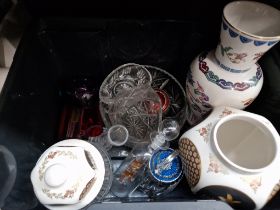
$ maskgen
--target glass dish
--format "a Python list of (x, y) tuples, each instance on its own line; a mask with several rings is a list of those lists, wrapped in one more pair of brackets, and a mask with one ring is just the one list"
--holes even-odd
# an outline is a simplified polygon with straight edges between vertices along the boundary
[(100, 101), (106, 104), (111, 104), (115, 102), (116, 97), (120, 97), (120, 96), (124, 90), (128, 90), (134, 87), (140, 86), (143, 85), (150, 85), (152, 81), (151, 75), (148, 70), (144, 67), (140, 65), (131, 63), (129, 63), (120, 66), (114, 70), (106, 77), (101, 86), (99, 92), (99, 97)]
[[(144, 66), (150, 73), (152, 78), (152, 82), (151, 84), (152, 88), (156, 91), (159, 96), (162, 103), (162, 119), (175, 119), (178, 123), (181, 129), (186, 120), (186, 115), (187, 107), (186, 96), (185, 92), (183, 88), (176, 78), (166, 71), (160, 68), (153, 66), (146, 65)], [(104, 103), (100, 102), (100, 106), (99, 107), (102, 118), (106, 127), (112, 126), (112, 122), (108, 112), (105, 111), (109, 109), (109, 106)]]
[(159, 97), (157, 93), (149, 86), (142, 86), (140, 87), (133, 88), (127, 91), (123, 91), (122, 96), (118, 98), (107, 113), (109, 117), (110, 122), (114, 125), (119, 124), (124, 126), (127, 128), (129, 135), (128, 143), (125, 145), (132, 144), (133, 147), (135, 143), (149, 142), (149, 137), (151, 132), (158, 130), (162, 119), (162, 113), (161, 102)]
[(154, 66), (146, 65), (145, 64), (145, 68), (151, 73), (152, 78), (152, 82), (151, 86), (157, 93), (160, 97), (162, 104), (162, 115), (163, 119), (172, 119), (178, 122), (180, 129), (183, 126), (186, 120), (186, 112), (187, 108), (186, 93), (181, 85), (173, 75), (162, 69)]

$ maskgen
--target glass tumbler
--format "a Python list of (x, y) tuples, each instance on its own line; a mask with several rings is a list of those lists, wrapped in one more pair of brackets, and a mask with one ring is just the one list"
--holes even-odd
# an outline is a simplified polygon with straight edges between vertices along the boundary
[(113, 147), (111, 146), (120, 146), (124, 145), (127, 141), (129, 136), (128, 130), (122, 125), (117, 124), (110, 127), (109, 129), (99, 136), (95, 137), (89, 137), (89, 141), (90, 143), (93, 142), (97, 143), (101, 146), (108, 151), (109, 150)]

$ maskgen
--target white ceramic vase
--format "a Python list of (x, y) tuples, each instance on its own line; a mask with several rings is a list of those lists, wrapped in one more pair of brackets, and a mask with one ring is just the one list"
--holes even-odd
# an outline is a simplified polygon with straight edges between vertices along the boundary
[(184, 172), (186, 176), (188, 183), (194, 193), (204, 194), (225, 201), (235, 209), (260, 209), (276, 194), (280, 187), (280, 155), (279, 151), (280, 147), (280, 137), (273, 125), (265, 118), (259, 115), (228, 107), (221, 106), (215, 108), (206, 119), (183, 134), (179, 141), (180, 155), (182, 159)]
[(234, 1), (225, 6), (223, 13), (222, 23), (220, 37), (220, 42), (215, 50), (201, 53), (192, 63), (187, 76), (186, 93), (189, 106), (187, 121), (192, 125), (198, 123), (214, 106), (229, 106), (242, 109), (248, 106), (258, 96), (263, 84), (263, 75), (261, 67), (257, 63), (258, 59), (267, 51), (280, 40), (280, 11), (267, 5), (261, 3), (250, 1)]

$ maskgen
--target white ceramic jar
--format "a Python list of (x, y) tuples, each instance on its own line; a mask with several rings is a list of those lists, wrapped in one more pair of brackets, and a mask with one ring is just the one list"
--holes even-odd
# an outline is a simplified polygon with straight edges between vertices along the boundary
[(215, 50), (208, 52), (204, 52), (197, 57), (192, 63), (187, 76), (186, 93), (189, 106), (187, 121), (192, 125), (198, 123), (210, 111), (212, 107), (224, 105), (242, 109), (251, 104), (258, 95), (262, 87), (263, 81), (263, 75), (261, 67), (256, 63), (260, 57), (280, 40), (280, 11), (267, 5), (261, 3), (250, 1), (234, 1), (225, 6), (223, 13), (222, 23), (220, 37), (220, 42)]
[(109, 191), (112, 181), (112, 174), (110, 162), (108, 162), (109, 159), (101, 149), (83, 140), (71, 139), (58, 142), (46, 150), (40, 157), (31, 173), (31, 179), (36, 197), (43, 205), (49, 209), (62, 210), (77, 210), (86, 206), (96, 199), (99, 199)]
[(214, 108), (210, 115), (206, 119), (183, 134), (179, 141), (180, 155), (182, 159), (184, 171), (189, 185), (194, 193), (207, 194), (226, 202), (235, 209), (260, 209), (276, 194), (279, 188), (280, 172), (280, 155), (279, 151), (280, 147), (280, 137), (273, 125), (265, 118), (259, 115), (228, 107), (221, 106)]

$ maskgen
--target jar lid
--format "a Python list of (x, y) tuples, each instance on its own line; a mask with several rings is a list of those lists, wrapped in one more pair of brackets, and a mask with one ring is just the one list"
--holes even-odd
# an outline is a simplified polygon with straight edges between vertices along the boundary
[(34, 191), (39, 201), (49, 209), (79, 209), (89, 204), (98, 194), (103, 184), (105, 173), (104, 161), (99, 151), (91, 144), (85, 141), (73, 139), (71, 140), (64, 140), (53, 145), (42, 154), (31, 173), (31, 179)]
[(173, 155), (175, 154), (173, 149), (169, 148), (164, 150), (162, 149), (157, 150), (152, 156), (149, 162), (149, 166), (150, 172), (155, 179), (160, 182), (165, 183), (170, 183), (178, 180), (180, 177), (182, 173), (182, 164), (179, 155)]

